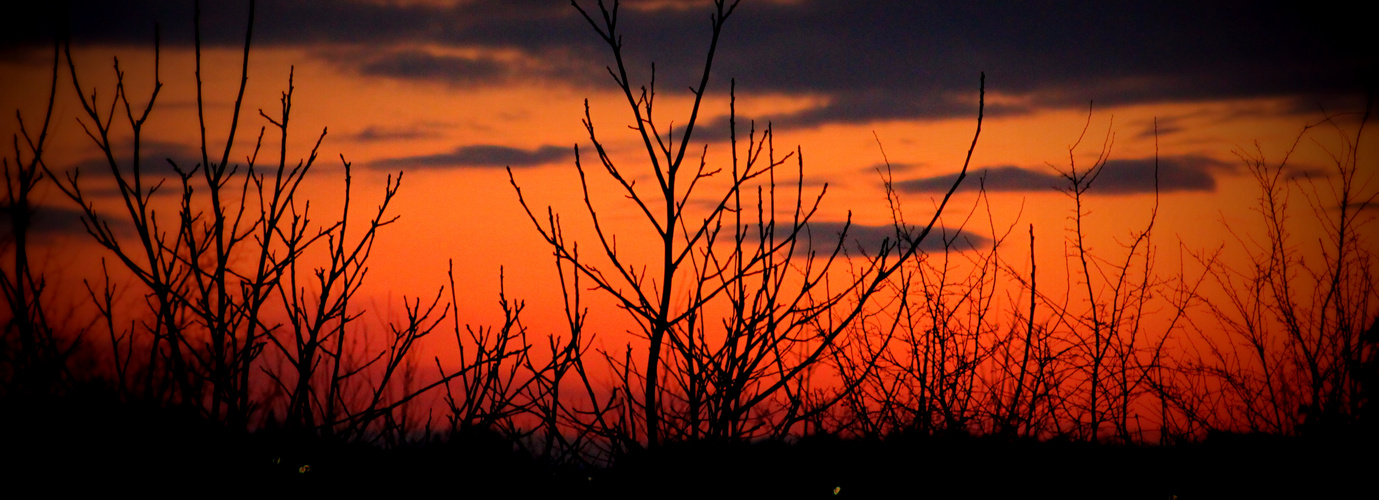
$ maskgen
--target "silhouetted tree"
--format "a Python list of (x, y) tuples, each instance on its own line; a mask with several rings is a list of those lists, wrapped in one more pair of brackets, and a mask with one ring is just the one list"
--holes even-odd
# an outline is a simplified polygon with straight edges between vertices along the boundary
[(44, 396), (62, 389), (62, 385), (70, 382), (67, 361), (82, 340), (80, 334), (68, 339), (55, 331), (45, 307), (47, 283), (41, 270), (36, 270), (29, 253), (36, 213), (41, 209), (31, 196), (45, 179), (43, 158), (57, 92), (59, 53), (55, 43), (53, 55), (53, 70), (43, 118), (36, 132), (29, 131), (20, 110), (15, 110), (19, 129), (13, 138), (13, 157), (3, 158), (6, 189), (0, 208), (8, 234), (0, 241), (5, 247), (0, 250), (14, 252), (9, 266), (0, 266), (0, 291), (7, 305), (3, 310), (3, 329), (0, 333), (0, 397)]
[[(602, 354), (617, 378), (615, 393), (590, 403), (579, 423), (625, 447), (710, 438), (729, 439), (785, 435), (797, 424), (829, 408), (853, 389), (845, 386), (823, 394), (811, 389), (808, 376), (852, 330), (870, 300), (906, 262), (914, 257), (966, 173), (967, 163), (927, 225), (898, 239), (888, 240), (840, 285), (833, 265), (842, 259), (850, 215), (830, 252), (811, 247), (810, 225), (823, 191), (809, 201), (803, 191), (803, 159), (799, 150), (782, 155), (775, 153), (770, 125), (760, 132), (752, 124), (743, 150), (734, 105), (730, 105), (731, 165), (709, 167), (705, 145), (697, 165), (685, 163), (698, 122), (723, 27), (739, 3), (717, 0), (711, 20), (711, 39), (698, 81), (692, 88), (693, 103), (682, 127), (668, 130), (654, 119), (655, 74), (649, 86), (636, 86), (629, 79), (618, 22), (618, 1), (592, 12), (574, 5), (609, 48), (615, 62), (608, 69), (633, 115), (632, 125), (646, 152), (644, 160), (655, 180), (651, 195), (635, 186), (633, 170), (619, 165), (606, 151), (586, 106), (584, 124), (602, 171), (620, 187), (631, 211), (639, 213), (654, 240), (657, 258), (646, 266), (633, 261), (594, 204), (580, 148), (574, 148), (586, 212), (596, 233), (596, 260), (580, 255), (577, 244), (566, 240), (561, 222), (553, 210), (538, 218), (508, 170), (522, 205), (562, 266), (607, 294), (638, 323), (646, 351)], [(796, 164), (793, 196), (780, 194), (776, 171), (790, 160)], [(690, 201), (718, 181), (724, 188), (708, 195), (708, 209), (697, 212)], [(979, 99), (977, 131), (979, 135), (982, 107)]]
[[(82, 84), (68, 44), (65, 48), (68, 69), (85, 115), (80, 124), (104, 156), (119, 208), (107, 212), (78, 170), (54, 176), (61, 191), (79, 206), (86, 230), (135, 282), (122, 284), (107, 271), (103, 287), (91, 287), (91, 295), (110, 332), (115, 384), (122, 397), (193, 408), (204, 417), (243, 430), (277, 396), (283, 403), (266, 417), (296, 432), (351, 440), (406, 439), (411, 425), (404, 410), (418, 396), (458, 378), (488, 380), (501, 362), (541, 370), (518, 357), (528, 349), (524, 337), (489, 345), (465, 367), (441, 367), (437, 377), (422, 382), (414, 358), (421, 342), (453, 312), (453, 303), (441, 303), (443, 288), (430, 302), (405, 298), (405, 318), (391, 318), (385, 332), (370, 332), (357, 321), (364, 312), (352, 303), (367, 274), (369, 257), (380, 230), (398, 219), (388, 211), (401, 183), (401, 173), (387, 178), (382, 201), (361, 228), (352, 226), (352, 167), (342, 154), (345, 205), (322, 225), (298, 189), (317, 164), (324, 128), (303, 160), (288, 160), (294, 90), (291, 72), (277, 112), (258, 111), (265, 124), (243, 164), (233, 160), (244, 103), (256, 4), (251, 0), (228, 133), (218, 141), (206, 135), (208, 115), (202, 89), (200, 4), (196, 5), (194, 23), (200, 160), (192, 166), (165, 159), (175, 175), (170, 179), (150, 167), (142, 133), (161, 92), (159, 39), (155, 31), (153, 87), (143, 107), (133, 105), (117, 57), (115, 90), (107, 100)], [(500, 416), (513, 415), (511, 393), (496, 397), (480, 391), (473, 403), (452, 403), (452, 409), (481, 403)], [(116, 288), (141, 290), (148, 316), (118, 303)], [(170, 183), (181, 189), (174, 203), (154, 196)], [(271, 126), (277, 136), (277, 151), (263, 152), (264, 134)], [(115, 229), (131, 227), (132, 237)]]
[[(1169, 393), (1175, 407), (1198, 426), (1209, 429), (1262, 432), (1289, 435), (1306, 432), (1329, 433), (1353, 425), (1364, 403), (1365, 382), (1379, 355), (1372, 336), (1365, 335), (1379, 317), (1379, 277), (1375, 265), (1379, 250), (1374, 239), (1372, 210), (1379, 195), (1374, 186), (1374, 171), (1360, 156), (1372, 105), (1367, 101), (1364, 113), (1326, 116), (1319, 122), (1305, 126), (1281, 160), (1271, 166), (1257, 143), (1253, 151), (1236, 151), (1261, 190), (1257, 207), (1265, 233), (1262, 239), (1229, 227), (1239, 247), (1250, 256), (1245, 266), (1233, 265), (1222, 257), (1222, 248), (1195, 255), (1225, 298), (1204, 300), (1224, 338), (1209, 328), (1198, 329), (1197, 350), (1184, 354), (1182, 382)], [(1291, 158), (1306, 137), (1314, 140), (1332, 162), (1324, 172), (1296, 171)], [(1303, 195), (1311, 212), (1301, 218), (1290, 202), (1294, 193)], [(1304, 226), (1322, 231), (1315, 243), (1307, 243), (1296, 233)], [(1324, 126), (1332, 130), (1334, 142), (1327, 144), (1315, 130)], [(1340, 121), (1356, 118), (1350, 129)]]

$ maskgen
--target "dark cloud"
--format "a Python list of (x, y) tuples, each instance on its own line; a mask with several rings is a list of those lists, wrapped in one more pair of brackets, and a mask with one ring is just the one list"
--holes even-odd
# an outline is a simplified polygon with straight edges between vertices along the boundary
[[(745, 146), (751, 137), (759, 141), (770, 124), (767, 120), (754, 120), (750, 117), (737, 116), (734, 123), (730, 122), (730, 118), (727, 114), (698, 119), (692, 138), (695, 143), (714, 142), (728, 142), (733, 138), (734, 128), (739, 143)], [(678, 142), (683, 137), (686, 127), (682, 125), (677, 125), (672, 128), (671, 136)]]
[(1132, 134), (1138, 139), (1152, 139), (1156, 137), (1163, 137), (1180, 132), (1184, 130), (1183, 121), (1188, 117), (1184, 116), (1169, 116), (1165, 117), (1157, 117), (1152, 120), (1143, 121), (1138, 123), (1132, 123), (1131, 127), (1140, 129)]
[[(1351, 209), (1361, 211), (1379, 211), (1379, 200), (1369, 199), (1364, 201), (1352, 204)], [(1339, 211), (1340, 205), (1333, 208), (1334, 211)]]
[[(909, 244), (893, 247), (898, 240), (896, 227), (889, 225), (871, 225), (853, 224), (849, 226), (843, 221), (825, 221), (823, 222), (809, 222), (802, 232), (801, 240), (810, 242), (810, 248), (819, 253), (831, 252), (837, 245), (840, 237), (846, 227), (845, 241), (846, 250), (854, 255), (876, 255), (884, 245), (891, 245), (894, 251), (903, 251)], [(942, 252), (946, 249), (952, 251), (962, 251), (986, 248), (992, 243), (989, 238), (970, 232), (936, 225), (920, 244), (920, 251), (928, 253)], [(906, 239), (918, 237), (922, 228), (910, 228)]]
[(389, 158), (372, 162), (369, 166), (376, 169), (412, 168), (424, 169), (529, 167), (552, 163), (563, 159), (570, 158), (573, 153), (571, 148), (551, 145), (545, 145), (529, 150), (498, 145), (470, 145), (459, 147), (449, 153)]
[[(566, 3), (546, 0), (510, 0), (501, 2), (463, 1), (449, 5), (418, 2), (391, 2), (360, 0), (259, 0), (255, 9), (253, 42), (259, 46), (310, 45), (369, 46), (386, 50), (403, 43), (505, 47), (559, 46), (586, 32), (587, 25), (573, 23), (579, 14)], [(9, 6), (5, 10), (19, 10), (15, 17), (34, 21), (15, 25), (2, 36), (6, 46), (27, 45), (50, 46), (54, 30), (69, 31), (76, 44), (146, 45), (152, 41), (155, 24), (160, 29), (164, 45), (190, 45), (193, 41), (194, 2), (183, 0), (150, 0), (138, 2), (108, 2), (100, 0), (72, 0), (63, 2), (29, 2), (22, 6)], [(247, 1), (201, 2), (201, 36), (204, 46), (242, 47), (249, 13)]]
[(371, 125), (356, 133), (346, 134), (345, 140), (355, 142), (377, 142), (434, 138), (441, 137), (435, 129), (439, 126), (430, 124), (423, 124), (400, 128), (394, 128), (380, 127)]
[(897, 174), (911, 172), (922, 167), (928, 166), (928, 163), (908, 162), (893, 162), (891, 163), (879, 163), (860, 169), (859, 172), (876, 175), (877, 174), (883, 175), (888, 171), (892, 174)]
[[(86, 228), (82, 221), (84, 214), (80, 210), (63, 207), (42, 205), (30, 208), (29, 237), (41, 239), (65, 235), (86, 235)], [(13, 205), (0, 205), (0, 240), (7, 244), (14, 241), (12, 218), (13, 213), (17, 208)], [(123, 219), (107, 220), (113, 231), (119, 234), (126, 234), (132, 230), (132, 225)]]
[[(163, 179), (175, 183), (179, 177), (172, 165), (174, 163), (184, 171), (190, 171), (201, 163), (200, 151), (187, 146), (169, 142), (144, 140), (141, 145), (139, 170), (145, 184)], [(68, 166), (65, 171), (80, 174), (80, 179), (91, 179), (101, 181), (112, 178), (112, 170), (109, 162), (105, 156), (94, 156)], [(126, 145), (119, 145), (113, 154), (119, 171), (126, 179), (132, 180), (134, 166), (132, 156)], [(216, 162), (220, 158), (216, 154)]]
[(1162, 137), (1178, 133), (1183, 131), (1185, 127), (1178, 125), (1167, 125), (1161, 124), (1156, 127), (1149, 127), (1136, 134), (1136, 137), (1142, 139), (1147, 139), (1157, 137)]
[[(978, 109), (976, 93), (978, 79), (974, 77), (968, 85), (973, 89), (970, 96), (941, 95), (939, 91), (928, 93), (914, 89), (898, 89), (850, 92), (835, 92), (833, 101), (821, 106), (787, 114), (768, 117), (772, 122), (790, 127), (813, 127), (833, 123), (859, 124), (880, 121), (926, 118), (949, 118), (963, 116), (975, 117)], [(1026, 113), (1031, 107), (996, 104), (988, 104), (983, 112), (988, 116), (999, 116)]]
[[(739, 91), (821, 96), (826, 104), (787, 115), (761, 118), (789, 126), (974, 116), (978, 73), (986, 71), (988, 90), (1011, 98), (987, 108), (990, 114), (1016, 114), (1039, 109), (1166, 102), (1189, 102), (1233, 98), (1276, 97), (1294, 99), (1298, 111), (1313, 111), (1321, 101), (1346, 105), (1375, 74), (1379, 59), (1368, 40), (1369, 16), (1338, 14), (1315, 4), (1283, 2), (1105, 2), (1024, 1), (1003, 3), (805, 0), (792, 2), (745, 1), (725, 28), (710, 92), (727, 92), (727, 77), (737, 77)], [(566, 3), (537, 0), (456, 3), (446, 6), (411, 3), (309, 0), (265, 0), (258, 3), (256, 44), (306, 46), (325, 57), (346, 49), (356, 56), (331, 60), (354, 71), (400, 79), (498, 85), (517, 78), (606, 87), (611, 56), (581, 16)], [(709, 37), (708, 1), (683, 9), (685, 2), (632, 2), (619, 15), (625, 58), (634, 83), (648, 81), (651, 61), (657, 62), (657, 87), (676, 93), (695, 83)], [(189, 44), (191, 5), (184, 0), (159, 0), (130, 4), (77, 0), (24, 16), (31, 19), (63, 18), (78, 41), (147, 45), (155, 21), (163, 25), (165, 44)], [(204, 2), (206, 43), (233, 46), (242, 42), (242, 20), (248, 17), (242, 2)], [(52, 38), (41, 34), (51, 22), (18, 23), (4, 46), (45, 46)], [(522, 57), (456, 56), (415, 47), (503, 50)]]
[[(156, 186), (153, 196), (182, 196), (182, 188), (177, 170), (193, 173), (192, 181), (194, 189), (199, 189), (205, 182), (201, 167), (202, 160), (199, 148), (171, 142), (141, 139), (139, 169), (141, 190), (145, 195)], [(84, 195), (96, 198), (118, 198), (124, 196), (116, 182), (108, 159), (103, 155), (93, 156), (56, 168), (54, 173), (66, 184), (74, 175)], [(134, 164), (129, 142), (119, 142), (113, 145), (113, 154), (118, 171), (132, 189), (134, 182)], [(230, 156), (230, 169), (242, 169), (247, 164), (248, 156), (255, 144), (242, 142)], [(269, 161), (276, 162), (276, 156), (268, 154), (269, 146), (265, 144), (258, 159), (260, 166)], [(220, 158), (220, 153), (210, 150), (211, 162), (217, 162)]]
[[(988, 191), (994, 192), (1003, 191), (1041, 191), (1055, 188), (1066, 181), (1055, 172), (1048, 170), (1037, 171), (1015, 166), (986, 167), (969, 172), (968, 176), (959, 187), (959, 191), (974, 191), (983, 186)], [(949, 190), (958, 177), (955, 173), (951, 175), (928, 177), (895, 182), (894, 186), (897, 191), (916, 193), (942, 193)]]
[(491, 58), (476, 56), (463, 56), (439, 55), (413, 49), (379, 53), (362, 53), (363, 60), (359, 60), (357, 52), (348, 58), (352, 65), (357, 64), (356, 70), (365, 75), (386, 77), (409, 80), (437, 81), (453, 85), (472, 85), (480, 83), (502, 81), (506, 79), (509, 73), (508, 68), (502, 63)]
[(724, 73), (760, 76), (739, 79), (757, 85), (765, 78), (772, 89), (830, 90), (838, 112), (851, 111), (850, 118), (909, 116), (961, 116), (973, 113), (957, 96), (974, 94), (978, 71), (987, 71), (989, 89), (1026, 98), (1032, 107), (1079, 106), (1091, 101), (1107, 104), (1287, 95), (1321, 96), (1352, 89), (1362, 68), (1374, 66), (1374, 53), (1347, 46), (1331, 32), (1345, 27), (1323, 22), (1305, 6), (1208, 2), (1111, 3), (1091, 5), (1044, 1), (1001, 4), (889, 2), (813, 2), (773, 13), (775, 31), (754, 30), (728, 38), (726, 54), (733, 54), (734, 41), (747, 37), (747, 57), (725, 59)]
[[(1032, 168), (1005, 165), (981, 168), (970, 172), (958, 191), (976, 191), (980, 186), (991, 192), (1035, 192), (1053, 189), (1067, 189), (1069, 182), (1061, 171), (1052, 167)], [(1158, 189), (1162, 192), (1193, 191), (1214, 191), (1216, 187), (1215, 174), (1235, 172), (1235, 165), (1203, 156), (1160, 157), (1157, 161)], [(1107, 161), (1091, 182), (1089, 194), (1123, 194), (1152, 193), (1155, 188), (1155, 159), (1151, 158), (1113, 159)], [(914, 193), (945, 193), (956, 179), (956, 174), (900, 181), (895, 183), (895, 188), (900, 191)]]
[(1336, 173), (1333, 169), (1307, 164), (1287, 164), (1282, 167), (1285, 171), (1284, 174), (1287, 179), (1295, 181), (1305, 181), (1323, 179), (1329, 178)]

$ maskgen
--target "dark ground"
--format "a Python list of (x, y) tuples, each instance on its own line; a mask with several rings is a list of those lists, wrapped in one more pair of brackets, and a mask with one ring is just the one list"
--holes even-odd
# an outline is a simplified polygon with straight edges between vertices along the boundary
[(627, 457), (612, 468), (553, 467), (516, 452), (501, 438), (481, 436), (389, 449), (292, 439), (282, 432), (233, 433), (179, 412), (98, 401), (35, 400), (22, 403), (10, 400), (0, 408), (4, 435), (0, 447), (10, 465), (0, 470), (7, 486), (33, 485), (41, 492), (134, 492), (156, 497), (181, 496), (192, 491), (229, 492), (306, 497), (379, 495), (461, 498), (1134, 498), (1153, 499), (1236, 498), (1377, 498), (1379, 473), (1372, 439), (1311, 439), (1256, 435), (1214, 435), (1200, 443), (1150, 447), (1011, 440), (989, 437), (895, 437), (883, 441), (809, 437), (793, 442), (679, 444)]

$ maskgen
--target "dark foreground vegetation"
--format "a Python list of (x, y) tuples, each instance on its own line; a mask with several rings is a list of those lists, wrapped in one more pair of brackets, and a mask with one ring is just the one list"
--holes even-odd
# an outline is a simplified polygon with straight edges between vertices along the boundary
[(655, 450), (633, 452), (610, 465), (558, 464), (515, 450), (510, 438), (492, 433), (412, 441), (384, 449), (367, 443), (337, 441), (268, 429), (237, 433), (193, 414), (121, 401), (42, 401), (34, 411), (7, 411), (2, 424), (10, 431), (0, 443), (15, 461), (5, 473), (51, 492), (116, 491), (166, 491), (155, 496), (171, 495), (178, 487), (216, 485), (218, 491), (281, 495), (429, 495), (441, 487), (462, 498), (829, 498), (1115, 498), (1122, 499), (1267, 498), (1334, 498), (1364, 496), (1375, 490), (1374, 439), (1326, 439), (1258, 434), (1212, 434), (1202, 441), (1165, 446), (1108, 444), (986, 436), (898, 434), (881, 439), (813, 436), (784, 441), (733, 442), (709, 441), (669, 443)]
[[(531, 333), (522, 322), (525, 303), (501, 294), (502, 325), (465, 325), (455, 312), (456, 271), (451, 269), (441, 293), (413, 299), (381, 328), (365, 326), (356, 300), (376, 238), (385, 237), (403, 173), (388, 177), (380, 202), (361, 219), (349, 161), (340, 154), (346, 203), (336, 215), (314, 213), (297, 189), (316, 164), (325, 130), (309, 152), (288, 151), (292, 76), (275, 111), (258, 110), (259, 133), (240, 137), (248, 63), (242, 68), (232, 117), (216, 117), (198, 105), (200, 123), (229, 120), (225, 138), (200, 136), (200, 157), (190, 165), (141, 153), (141, 130), (155, 109), (162, 84), (155, 69), (149, 96), (131, 97), (116, 61), (117, 87), (99, 92), (86, 85), (66, 43), (53, 44), (53, 91), (40, 120), (25, 120), (5, 161), (9, 228), (0, 280), (5, 302), (0, 362), (0, 427), (14, 477), (54, 478), (51, 487), (124, 488), (133, 483), (206, 481), (253, 489), (268, 482), (310, 493), (427, 490), (441, 477), (454, 494), (780, 497), (914, 495), (1134, 498), (1297, 496), (1373, 490), (1374, 392), (1379, 385), (1374, 167), (1357, 156), (1369, 114), (1328, 115), (1298, 136), (1329, 148), (1336, 163), (1318, 177), (1297, 176), (1286, 159), (1270, 162), (1258, 150), (1238, 155), (1259, 186), (1260, 235), (1238, 230), (1233, 246), (1182, 252), (1183, 267), (1172, 275), (1156, 271), (1155, 207), (1116, 249), (1093, 251), (1082, 228), (1113, 145), (1109, 132), (1092, 165), (1077, 164), (1085, 129), (1058, 168), (1070, 204), (1067, 228), (989, 227), (991, 244), (977, 245), (943, 223), (969, 171), (966, 162), (932, 213), (910, 222), (888, 174), (883, 176), (894, 224), (880, 228), (814, 218), (822, 193), (805, 192), (802, 150), (776, 151), (770, 124), (737, 123), (734, 102), (727, 111), (732, 161), (717, 166), (696, 158), (695, 136), (719, 38), (738, 2), (715, 1), (706, 58), (687, 119), (653, 120), (654, 84), (634, 84), (623, 57), (617, 5), (575, 6), (613, 56), (608, 71), (632, 114), (632, 129), (647, 150), (642, 165), (625, 166), (607, 155), (590, 113), (584, 122), (593, 151), (575, 149), (579, 177), (604, 175), (624, 191), (606, 197), (582, 184), (594, 234), (566, 237), (558, 210), (536, 206), (509, 170), (514, 191), (555, 260), (568, 330)], [(103, 252), (104, 276), (84, 282), (96, 320), (81, 327), (56, 306), (39, 263), (29, 261), (40, 188), (62, 193)], [(42, 157), (55, 101), (79, 98), (83, 126), (109, 165), (102, 177), (49, 166)], [(582, 295), (608, 296), (640, 327), (634, 344), (602, 351)], [(604, 202), (643, 216), (658, 258), (644, 263), (619, 250)], [(1041, 235), (1064, 234), (1068, 277), (1035, 268), (1035, 241)], [(458, 365), (420, 359), (420, 344), (446, 335), (461, 354)], [(1321, 228), (1319, 242), (1300, 245), (1293, 233), (1299, 214)], [(966, 157), (978, 146), (985, 103), (985, 76), (976, 87), (974, 136)], [(968, 213), (948, 220), (972, 220), (986, 209), (986, 193), (976, 189)], [(849, 232), (883, 231), (876, 246), (852, 245)], [(1250, 256), (1245, 266), (1221, 256), (1228, 251)], [(202, 103), (198, 13), (198, 104)]]

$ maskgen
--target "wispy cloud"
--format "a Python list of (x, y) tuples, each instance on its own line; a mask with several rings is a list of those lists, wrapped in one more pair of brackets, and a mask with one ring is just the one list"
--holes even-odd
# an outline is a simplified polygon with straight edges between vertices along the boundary
[(890, 162), (889, 165), (886, 163), (878, 163), (859, 169), (859, 172), (872, 175), (883, 174), (888, 171), (895, 174), (907, 173), (928, 165), (927, 163), (919, 162)]
[(371, 125), (366, 127), (358, 132), (344, 135), (346, 140), (357, 142), (379, 142), (437, 138), (442, 135), (436, 130), (440, 125), (431, 123), (427, 123), (397, 128), (383, 127)]
[(428, 169), (529, 167), (547, 164), (568, 158), (573, 154), (571, 148), (551, 145), (544, 145), (531, 150), (499, 145), (467, 145), (459, 147), (448, 153), (387, 158), (370, 163), (370, 167), (377, 169), (412, 168)]
[[(174, 183), (178, 177), (173, 164), (185, 171), (190, 171), (201, 163), (200, 151), (192, 147), (175, 143), (146, 140), (142, 142), (139, 161), (139, 172), (147, 184), (163, 179)], [(94, 156), (69, 165), (63, 170), (80, 174), (81, 179), (108, 179), (112, 177), (112, 170), (108, 159), (103, 156)], [(115, 144), (113, 153), (119, 173), (129, 179), (134, 171), (134, 164), (131, 152), (127, 144)], [(220, 160), (217, 154), (214, 161)]]
[[(29, 237), (43, 239), (66, 235), (83, 235), (87, 233), (82, 220), (85, 214), (79, 210), (66, 207), (43, 205), (30, 208), (31, 219), (29, 229)], [(15, 237), (11, 216), (16, 207), (12, 205), (0, 205), (0, 240), (8, 243)], [(126, 220), (117, 217), (112, 219), (102, 219), (118, 234), (129, 234), (132, 230), (132, 225)]]
[[(1348, 210), (1355, 211), (1379, 211), (1379, 200), (1372, 199), (1368, 199), (1360, 202), (1351, 204)], [(1340, 211), (1341, 207), (1339, 204), (1332, 208), (1333, 211)]]
[[(983, 168), (970, 172), (958, 191), (976, 191), (980, 186), (991, 192), (1035, 192), (1069, 187), (1069, 181), (1060, 170), (1048, 166), (1035, 168), (1004, 165)], [(1199, 191), (1214, 191), (1217, 185), (1215, 175), (1234, 172), (1237, 167), (1233, 164), (1202, 156), (1161, 157), (1157, 161), (1157, 183), (1159, 192)], [(1092, 180), (1088, 194), (1122, 194), (1153, 193), (1156, 183), (1156, 159), (1146, 158), (1108, 160)], [(914, 193), (929, 193), (946, 192), (956, 179), (956, 174), (898, 181), (894, 187), (900, 191)]]
[[(881, 225), (849, 224), (843, 221), (810, 221), (802, 229), (799, 236), (802, 247), (797, 252), (800, 256), (811, 250), (817, 254), (830, 254), (842, 240), (846, 251), (853, 256), (876, 256), (884, 246), (892, 252), (899, 252), (908, 249), (909, 243), (902, 241), (894, 225)], [(951, 251), (958, 252), (991, 247), (991, 239), (975, 233), (937, 225), (920, 243), (919, 250), (928, 253)], [(918, 237), (921, 228), (910, 228), (909, 233), (902, 239), (907, 240)], [(755, 234), (748, 234), (749, 240), (756, 241), (759, 236)]]
[[(712, 142), (726, 142), (732, 140), (735, 133), (740, 144), (745, 144), (751, 139), (760, 140), (769, 124), (766, 120), (758, 120), (753, 123), (753, 118), (739, 115), (731, 120), (729, 115), (724, 114), (705, 118), (701, 117), (697, 120), (692, 139), (697, 143)], [(671, 130), (670, 137), (677, 141), (682, 139), (687, 128), (683, 125), (676, 125)]]
[(1136, 132), (1133, 132), (1133, 136), (1138, 139), (1151, 139), (1155, 137), (1165, 137), (1183, 131), (1184, 127), (1183, 123), (1188, 116), (1167, 116), (1165, 117), (1157, 117), (1152, 120), (1144, 120), (1137, 123), (1132, 123), (1130, 127), (1140, 129)]

